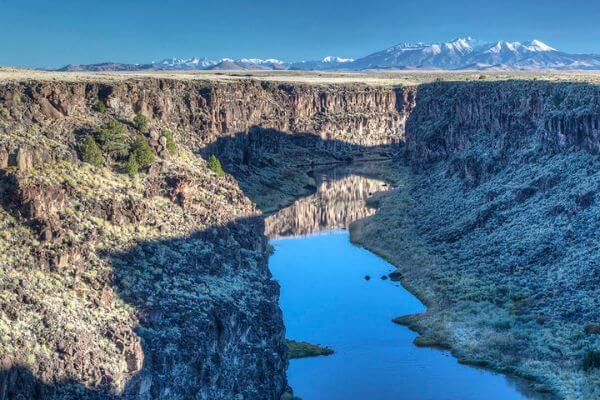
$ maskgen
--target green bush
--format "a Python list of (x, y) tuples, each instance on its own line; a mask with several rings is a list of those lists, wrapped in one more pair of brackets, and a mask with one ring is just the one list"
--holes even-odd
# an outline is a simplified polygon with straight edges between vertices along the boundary
[(589, 371), (593, 369), (597, 369), (600, 368), (600, 351), (598, 350), (588, 350), (585, 354), (584, 356), (583, 367), (585, 371)]
[(10, 113), (8, 109), (4, 107), (0, 107), (0, 119), (8, 119), (10, 117)]
[(216, 173), (219, 177), (223, 177), (225, 174), (222, 168), (221, 162), (220, 161), (215, 155), (211, 155), (208, 161), (208, 165), (209, 169)]
[(130, 175), (134, 175), (138, 173), (139, 171), (139, 165), (136, 159), (136, 157), (132, 154), (130, 154), (125, 164), (122, 169), (122, 172)]
[(112, 120), (102, 125), (96, 135), (96, 139), (106, 152), (117, 154), (119, 157), (123, 157), (127, 156), (129, 148), (129, 137), (125, 131), (125, 126), (117, 121)]
[(288, 358), (291, 359), (311, 357), (326, 355), (330, 355), (334, 353), (332, 349), (328, 347), (324, 347), (306, 342), (302, 342), (291, 340), (286, 340), (286, 344), (288, 348)]
[(286, 392), (281, 396), (281, 400), (300, 400), (302, 399), (296, 396), (295, 396), (288, 392)]
[(162, 134), (166, 139), (166, 147), (169, 153), (172, 155), (176, 152), (176, 145), (175, 141), (171, 132), (165, 129), (162, 130)]
[(99, 101), (96, 106), (97, 111), (101, 113), (104, 113), (106, 109), (106, 108), (105, 104), (101, 101)]
[(137, 114), (134, 118), (134, 125), (135, 129), (141, 132), (145, 132), (147, 130), (148, 126), (147, 118), (143, 115), (141, 114)]
[(151, 148), (146, 139), (141, 136), (138, 136), (133, 143), (130, 150), (130, 158), (133, 157), (137, 163), (140, 169), (141, 168), (149, 167), (155, 160), (155, 156)]
[(94, 139), (91, 135), (87, 135), (84, 139), (82, 144), (80, 148), (80, 154), (82, 161), (90, 164), (94, 166), (99, 167), (104, 165), (104, 157), (100, 148)]

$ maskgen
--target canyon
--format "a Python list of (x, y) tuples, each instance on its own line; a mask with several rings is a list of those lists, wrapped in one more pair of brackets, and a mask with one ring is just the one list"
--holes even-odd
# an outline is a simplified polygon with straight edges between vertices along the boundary
[[(293, 76), (184, 75), (44, 74), (20, 78), (18, 73), (0, 78), (0, 194), (2, 200), (0, 242), (0, 398), (133, 398), (138, 399), (217, 398), (278, 399), (287, 393), (285, 330), (278, 303), (279, 287), (267, 267), (270, 250), (265, 234), (265, 215), (298, 201), (288, 212), (297, 219), (316, 210), (301, 201), (315, 191), (314, 170), (322, 166), (386, 160), (385, 172), (396, 188), (371, 199), (376, 210), (360, 215), (321, 215), (334, 227), (361, 218), (351, 226), (352, 240), (381, 255), (397, 267), (403, 284), (428, 307), (424, 314), (401, 316), (395, 321), (418, 331), (417, 344), (449, 347), (460, 360), (530, 379), (535, 388), (566, 399), (596, 399), (600, 390), (600, 370), (583, 368), (585, 354), (600, 349), (600, 250), (598, 193), (600, 189), (600, 86), (573, 78), (554, 81), (532, 76), (510, 79), (494, 76), (440, 74), (399, 85), (403, 75), (378, 78), (377, 83), (343, 82), (318, 75), (295, 82)], [(135, 134), (148, 139), (157, 160), (139, 175), (124, 174), (107, 165), (98, 168), (80, 161), (82, 139), (113, 119), (133, 132), (136, 114), (147, 117), (148, 128)], [(302, 233), (301, 222), (291, 226), (266, 219), (267, 234)], [(177, 151), (170, 155), (155, 137), (165, 129), (173, 134)], [(220, 176), (204, 160), (216, 154), (227, 174)], [(373, 193), (383, 187), (354, 188)]]

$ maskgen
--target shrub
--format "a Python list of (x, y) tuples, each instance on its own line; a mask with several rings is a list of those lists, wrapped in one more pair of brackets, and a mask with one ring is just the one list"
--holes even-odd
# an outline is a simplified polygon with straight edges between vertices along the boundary
[(80, 154), (82, 161), (90, 164), (94, 166), (99, 167), (104, 165), (104, 158), (102, 152), (100, 148), (94, 139), (91, 135), (87, 135), (84, 139), (82, 144), (80, 148)]
[(10, 117), (10, 113), (8, 109), (4, 107), (0, 107), (0, 119), (8, 119)]
[(600, 368), (600, 350), (589, 350), (584, 354), (583, 368), (585, 371), (589, 371), (593, 369), (597, 369)]
[(114, 120), (112, 120), (102, 125), (96, 135), (96, 139), (101, 145), (105, 151), (116, 154), (120, 157), (125, 157), (128, 153), (128, 146), (129, 138), (125, 131), (124, 125)]
[(290, 359), (312, 357), (324, 355), (330, 355), (334, 353), (332, 349), (328, 347), (324, 347), (306, 342), (302, 342), (291, 340), (286, 340), (286, 344), (288, 348), (288, 358)]
[(209, 169), (216, 173), (219, 177), (223, 177), (225, 174), (222, 168), (221, 162), (220, 161), (215, 155), (211, 155), (208, 161), (208, 165)]
[(101, 113), (104, 113), (106, 109), (106, 108), (105, 104), (101, 101), (99, 101), (96, 106), (97, 111)]
[(584, 329), (584, 332), (589, 335), (600, 334), (600, 324), (595, 324), (589, 323), (591, 324), (587, 324)]
[(134, 118), (134, 125), (135, 129), (141, 132), (145, 132), (147, 130), (148, 126), (147, 118), (143, 115), (141, 114), (137, 114)]
[(141, 168), (149, 167), (155, 160), (154, 154), (151, 148), (146, 139), (141, 136), (138, 136), (133, 143), (130, 150), (129, 158), (133, 157), (137, 163), (138, 167)]
[(560, 93), (556, 92), (557, 93), (554, 93), (551, 99), (552, 99), (552, 102), (555, 108), (560, 108), (561, 105), (563, 101), (563, 97)]
[(130, 154), (127, 160), (127, 161), (122, 169), (122, 172), (130, 175), (134, 175), (138, 173), (139, 171), (139, 165), (136, 159), (136, 157), (132, 154)]
[(299, 397), (295, 396), (292, 394), (288, 392), (286, 392), (281, 396), (281, 400), (301, 400)]
[(171, 132), (165, 129), (162, 130), (162, 134), (166, 139), (166, 147), (169, 153), (172, 155), (175, 153), (176, 149), (176, 145), (175, 141)]

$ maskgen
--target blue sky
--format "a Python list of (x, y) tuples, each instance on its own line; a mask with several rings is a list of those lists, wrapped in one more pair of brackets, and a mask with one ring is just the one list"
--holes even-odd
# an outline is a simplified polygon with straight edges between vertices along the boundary
[(0, 65), (55, 67), (70, 63), (91, 63), (104, 61), (147, 62), (168, 57), (272, 57), (292, 61), (321, 58), (326, 55), (360, 57), (403, 41), (441, 41), (469, 35), (482, 40), (525, 40), (537, 38), (561, 50), (572, 52), (600, 52), (600, 2), (575, 0), (519, 0), (486, 1), (402, 0), (305, 0), (301, 1), (271, 0), (227, 0), (213, 1), (191, 0), (120, 0), (75, 1), (71, 0), (0, 0), (0, 24), (3, 35), (0, 41)]

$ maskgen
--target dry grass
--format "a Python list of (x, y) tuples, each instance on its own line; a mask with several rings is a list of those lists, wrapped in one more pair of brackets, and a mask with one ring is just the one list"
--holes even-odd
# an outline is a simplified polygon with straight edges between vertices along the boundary
[(514, 79), (521, 80), (548, 80), (560, 82), (581, 82), (600, 83), (600, 71), (544, 72), (493, 72), (467, 71), (456, 72), (448, 71), (380, 71), (366, 72), (314, 71), (161, 71), (135, 72), (56, 72), (5, 67), (0, 67), (0, 81), (22, 81), (35, 80), (80, 82), (85, 81), (95, 82), (100, 81), (117, 81), (148, 78), (161, 78), (187, 80), (226, 81), (245, 79), (254, 79), (264, 81), (287, 82), (294, 82), (310, 84), (350, 84), (357, 83), (381, 86), (395, 86), (412, 85), (437, 81), (469, 81), (484, 80), (493, 81)]

